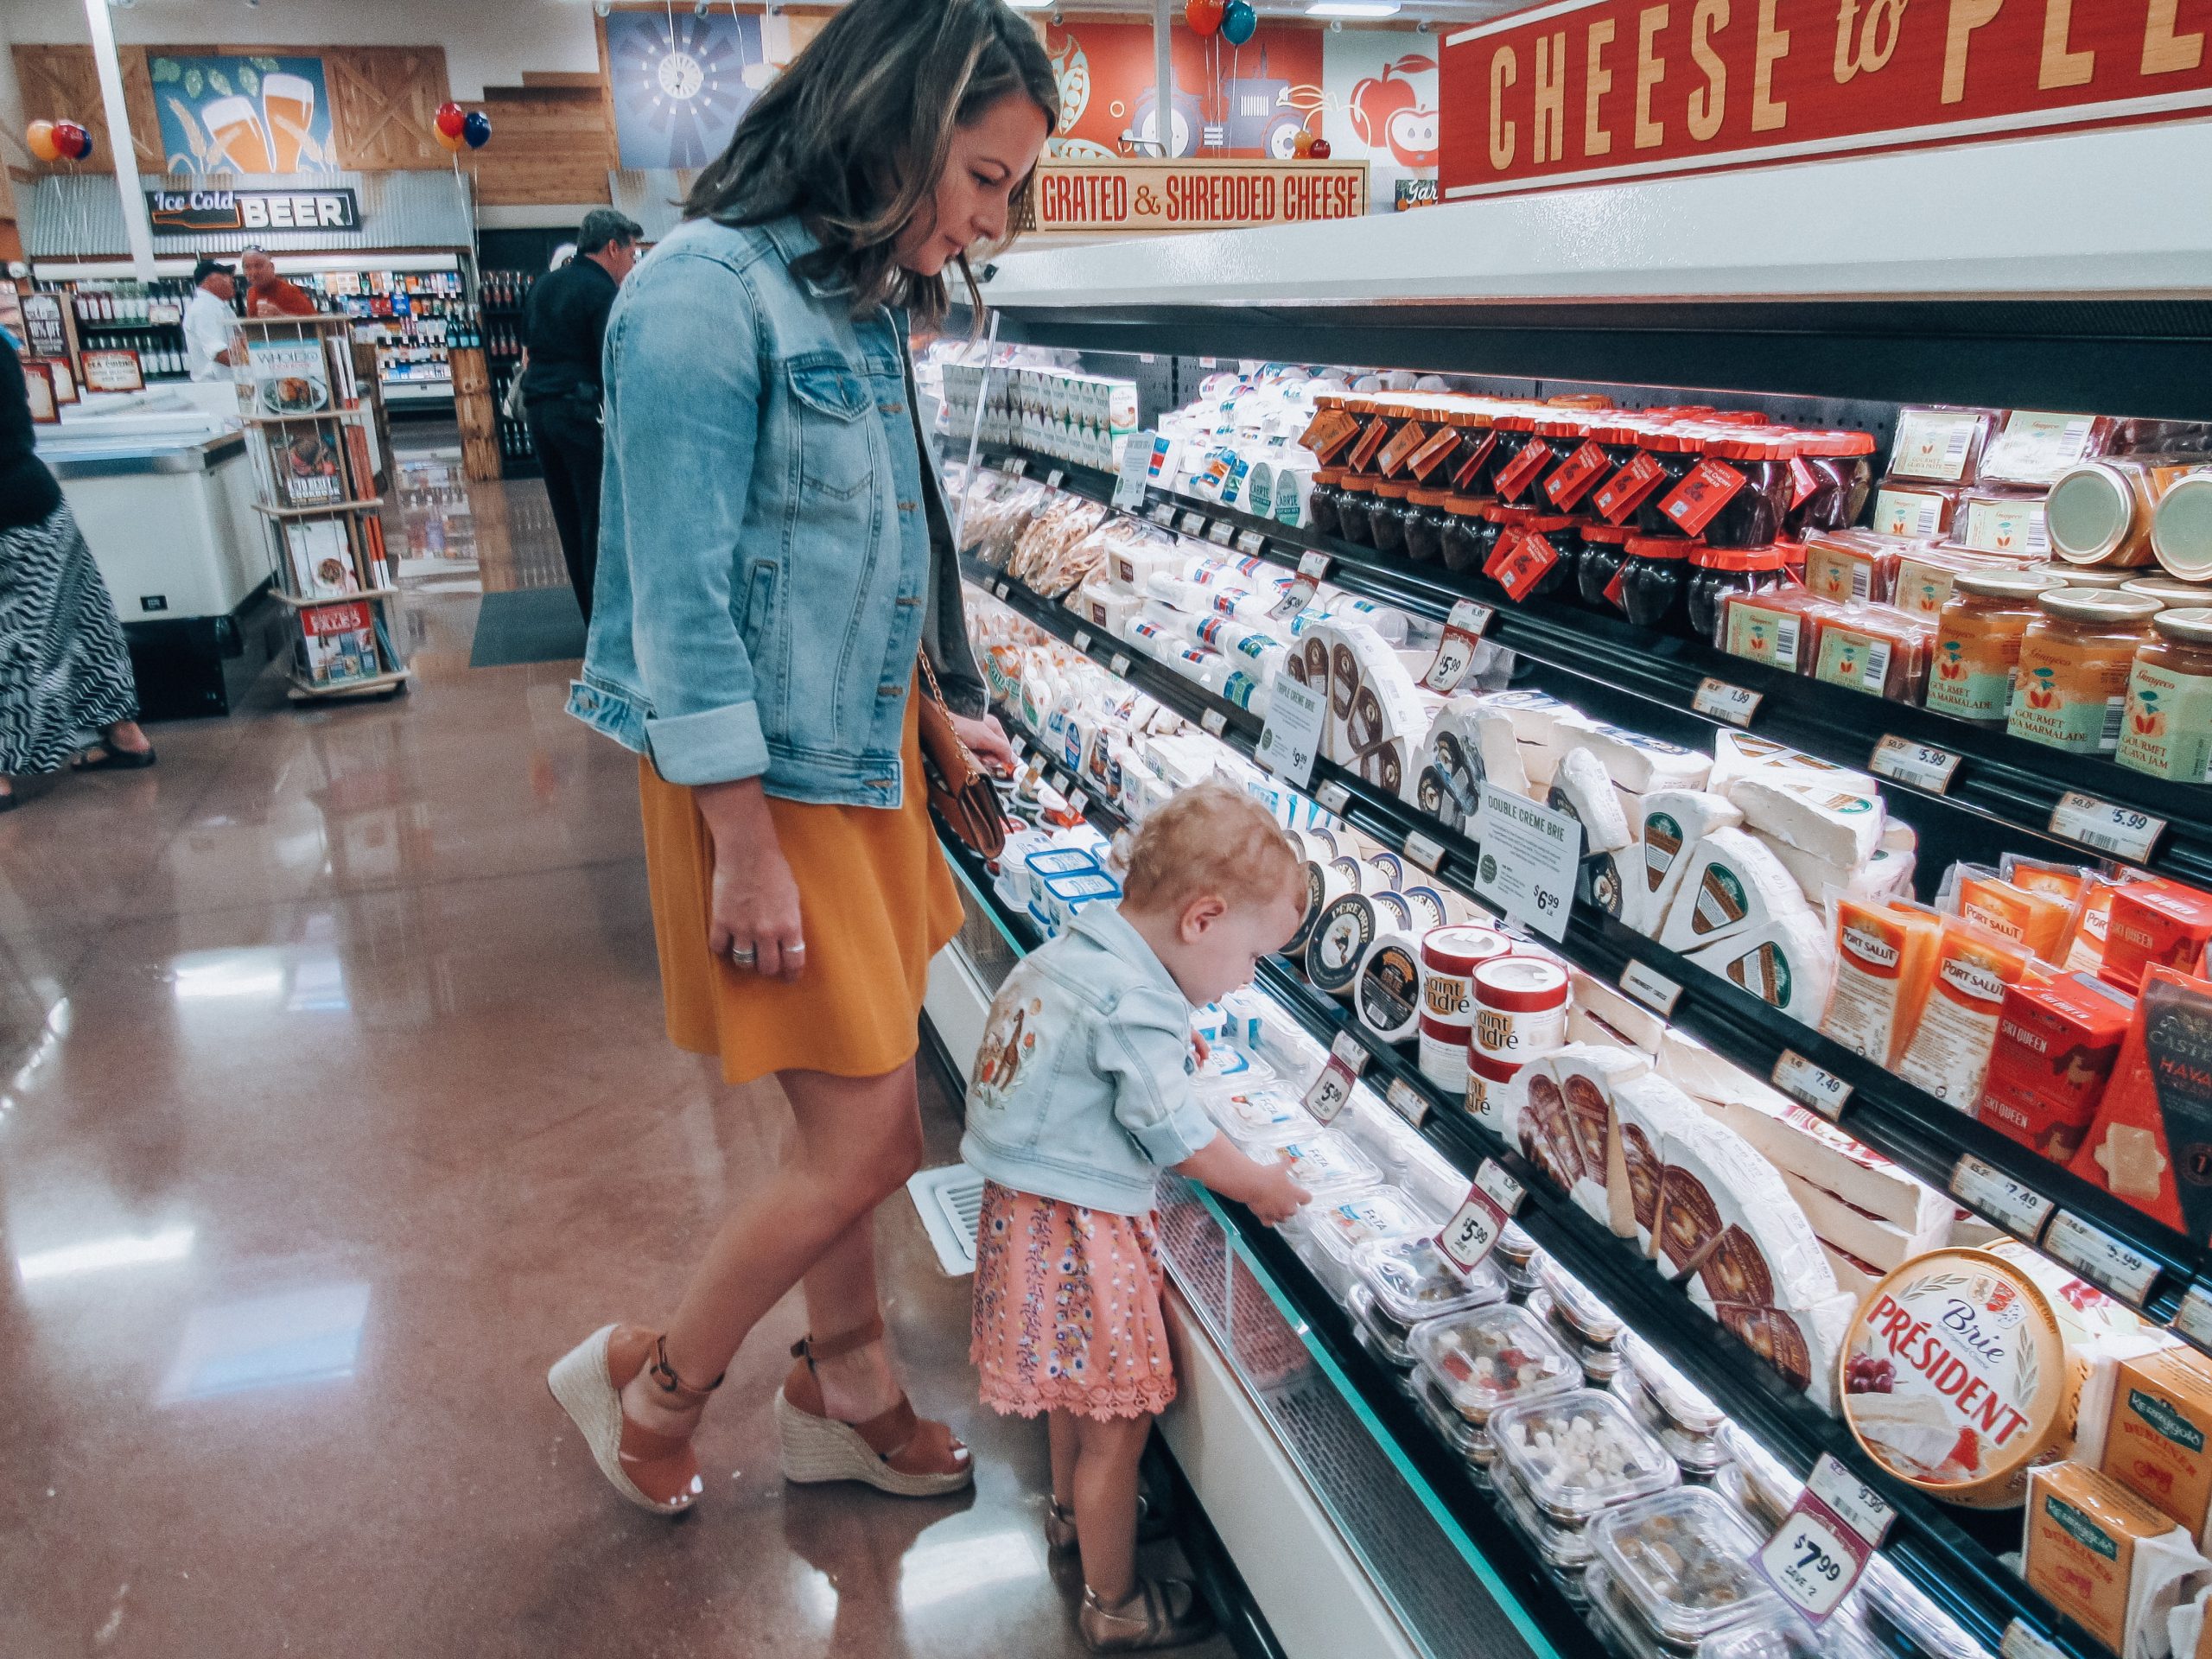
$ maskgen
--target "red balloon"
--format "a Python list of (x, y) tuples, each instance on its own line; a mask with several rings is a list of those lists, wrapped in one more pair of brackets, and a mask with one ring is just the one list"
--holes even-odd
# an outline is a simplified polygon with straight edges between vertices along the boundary
[(1308, 154), (1311, 159), (1322, 160), (1329, 159), (1332, 153), (1331, 145), (1325, 138), (1315, 137), (1313, 142)]
[(1188, 0), (1185, 10), (1185, 20), (1192, 31), (1202, 37), (1212, 36), (1220, 29), (1226, 9), (1227, 0)]
[(67, 159), (82, 161), (92, 154), (92, 142), (89, 131), (79, 124), (67, 120), (54, 123), (53, 141), (60, 156)]
[(440, 105), (435, 114), (435, 124), (439, 133), (458, 138), (462, 135), (467, 113), (457, 102), (447, 101)]

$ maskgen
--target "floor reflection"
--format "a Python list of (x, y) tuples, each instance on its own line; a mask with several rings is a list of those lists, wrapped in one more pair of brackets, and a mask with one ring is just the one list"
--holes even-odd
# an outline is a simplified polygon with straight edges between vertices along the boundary
[(245, 1299), (194, 1309), (187, 1319), (178, 1351), (156, 1395), (156, 1404), (167, 1406), (196, 1399), (345, 1378), (353, 1373), (372, 1293), (365, 1283), (346, 1283)]

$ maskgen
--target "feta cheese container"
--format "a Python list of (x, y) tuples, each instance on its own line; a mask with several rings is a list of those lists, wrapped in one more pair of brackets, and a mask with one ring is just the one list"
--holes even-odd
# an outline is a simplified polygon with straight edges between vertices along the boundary
[(1579, 1529), (1601, 1511), (1677, 1486), (1681, 1471), (1662, 1446), (1616, 1398), (1588, 1389), (1505, 1408), (1494, 1414), (1489, 1427), (1501, 1464), (1511, 1471), (1538, 1510), (1554, 1524)]
[(1508, 1305), (1477, 1309), (1427, 1321), (1414, 1328), (1408, 1340), (1423, 1376), (1465, 1420), (1478, 1426), (1486, 1424), (1494, 1410), (1516, 1402), (1565, 1393), (1581, 1385), (1580, 1367), (1561, 1344), (1524, 1309)]

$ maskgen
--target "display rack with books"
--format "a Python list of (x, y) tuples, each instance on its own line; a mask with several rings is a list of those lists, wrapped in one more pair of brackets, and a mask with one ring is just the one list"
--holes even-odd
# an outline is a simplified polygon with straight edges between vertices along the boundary
[(357, 369), (346, 318), (319, 316), (249, 321), (243, 324), (247, 357), (238, 388), (261, 498), (256, 506), (269, 526), (277, 597), (297, 619), (290, 672), (294, 700), (395, 693), (405, 686), (409, 672), (391, 621), (398, 594), (381, 525), (378, 480), (385, 467), (372, 407)]

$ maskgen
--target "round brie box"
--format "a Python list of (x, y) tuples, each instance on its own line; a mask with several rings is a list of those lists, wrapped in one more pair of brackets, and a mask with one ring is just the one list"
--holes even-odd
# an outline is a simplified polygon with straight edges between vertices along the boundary
[(1912, 1259), (1878, 1281), (1861, 1304), (1840, 1355), (1836, 1395), (1847, 1422), (1864, 1451), (1897, 1478), (1945, 1502), (1974, 1509), (2002, 1510), (2024, 1503), (2029, 1470), (2064, 1441), (2066, 1409), (2075, 1385), (2058, 1319), (2043, 1292), (2024, 1270), (1988, 1251), (1948, 1248)]

